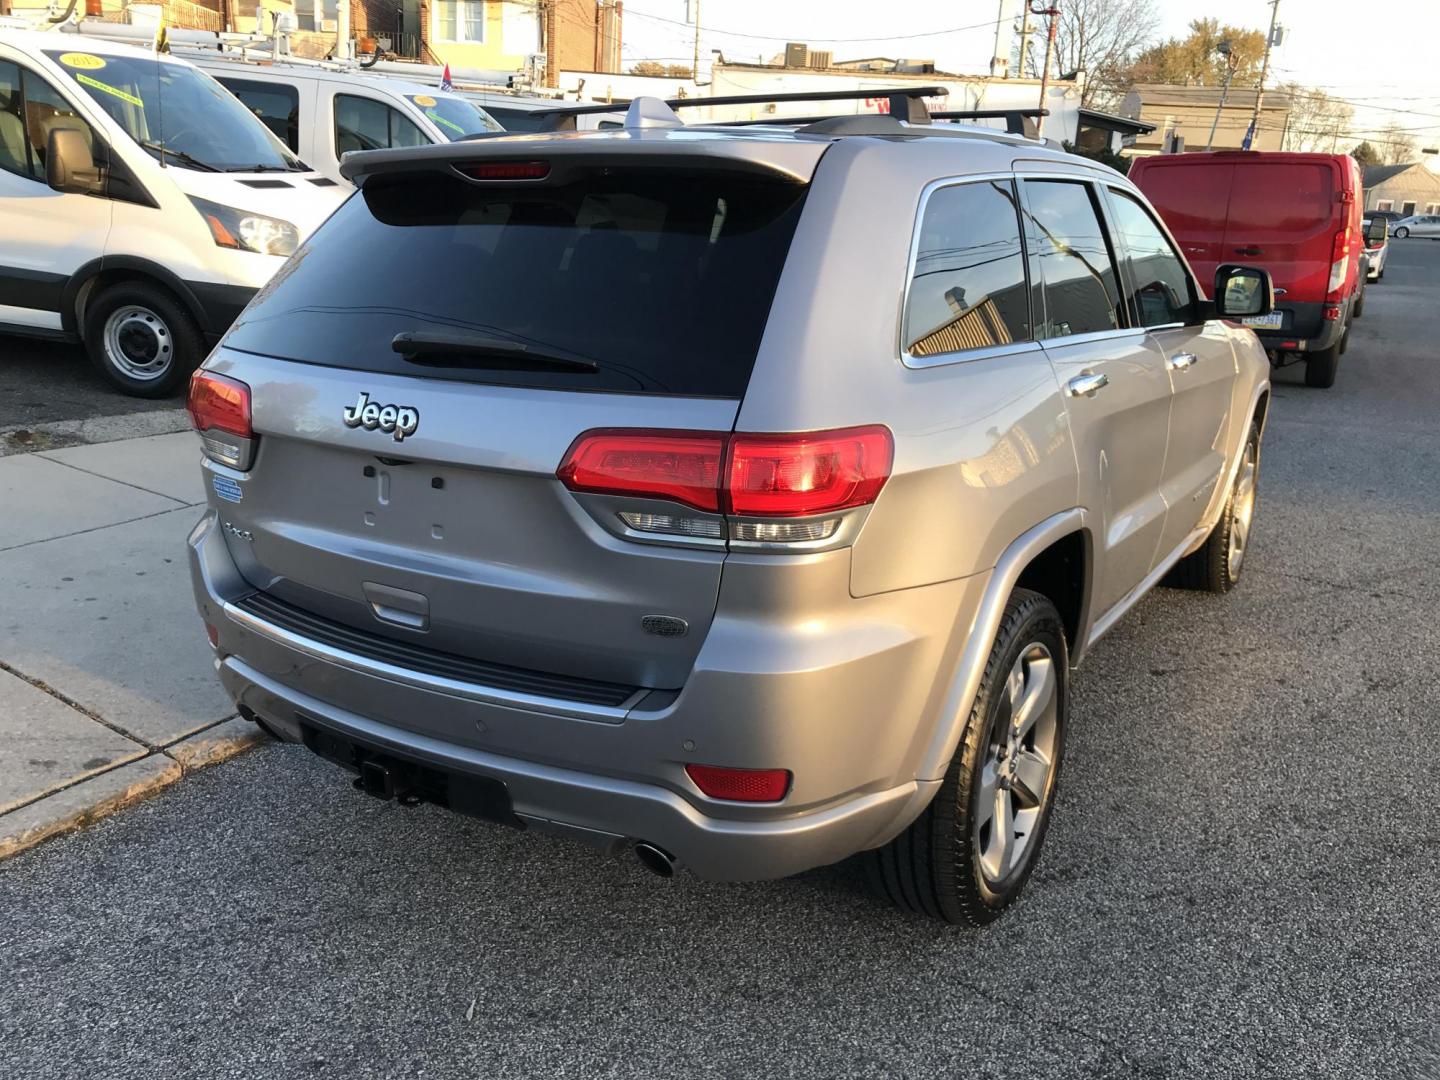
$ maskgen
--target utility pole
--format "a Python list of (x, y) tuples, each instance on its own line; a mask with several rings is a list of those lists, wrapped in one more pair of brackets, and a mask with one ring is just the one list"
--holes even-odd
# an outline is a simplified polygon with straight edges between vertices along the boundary
[(1250, 124), (1241, 148), (1248, 151), (1258, 133), (1258, 126), (1263, 100), (1264, 83), (1267, 75), (1270, 53), (1275, 36), (1279, 0), (1270, 0), (1272, 12), (1262, 63), (1262, 69), (1257, 87), (1255, 103)]
[(700, 0), (689, 0), (693, 5), (694, 20), (695, 24), (693, 61), (692, 66), (692, 81), (699, 83), (699, 69), (701, 38), (700, 7)]
[(1226, 57), (1227, 63), (1227, 71), (1216, 112), (1205, 148), (1207, 152), (1211, 150), (1213, 141), (1233, 77), (1238, 65), (1238, 58), (1234, 55), (1229, 39), (1224, 39), (1217, 44), (1216, 50)]
[(1020, 45), (1017, 70), (1017, 78), (1027, 78), (1025, 65), (1027, 57), (1030, 28), (1030, 8), (1027, 0), (1023, 8)]
[[(1056, 20), (1060, 12), (1057, 5), (1046, 8), (1029, 7), (1032, 14), (1047, 16), (1049, 20), (1046, 46), (1042, 70), (1039, 103), (1039, 108), (1043, 111), (1046, 107), (1049, 71), (1052, 53), (1056, 38), (1057, 27)], [(1042, 135), (1045, 118), (1043, 114), (1036, 118), (1037, 138)]]

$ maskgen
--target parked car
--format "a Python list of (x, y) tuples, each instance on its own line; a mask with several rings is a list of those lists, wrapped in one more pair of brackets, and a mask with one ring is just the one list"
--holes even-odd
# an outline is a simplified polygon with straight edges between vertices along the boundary
[(1388, 210), (1366, 210), (1363, 215), (1367, 218), (1381, 218), (1392, 224), (1406, 215), (1398, 211)]
[(1367, 212), (1362, 223), (1365, 239), (1364, 255), (1366, 262), (1366, 275), (1369, 281), (1379, 281), (1383, 279), (1385, 265), (1388, 255), (1388, 222), (1386, 218)]
[(1137, 159), (1128, 174), (1165, 218), (1202, 280), (1233, 259), (1245, 260), (1270, 271), (1279, 299), (1273, 312), (1249, 320), (1276, 364), (1304, 360), (1306, 385), (1323, 388), (1334, 385), (1340, 357), (1347, 345), (1350, 322), (1363, 308), (1363, 277), (1360, 272), (1362, 192), (1359, 167), (1348, 154), (1219, 152), (1156, 156)]
[(342, 190), (309, 169), (217, 83), (188, 63), (134, 47), (49, 32), (0, 31), (0, 330), (83, 342), (96, 365), (116, 387), (140, 397), (161, 397), (176, 390), (252, 296), (340, 201)]
[(342, 168), (359, 189), (242, 318), (192, 381), (189, 408), (202, 440), (209, 507), (189, 538), (195, 594), (222, 680), (242, 715), (354, 772), (362, 790), (627, 850), (665, 876), (682, 864), (706, 879), (777, 878), (859, 853), (896, 904), (954, 921), (992, 920), (1025, 886), (1045, 835), (1070, 722), (1069, 674), (1091, 646), (1160, 580), (1224, 593), (1237, 583), (1248, 553), (1269, 390), (1265, 350), (1236, 319), (1264, 315), (1273, 301), (1267, 272), (1229, 263), (1214, 274), (1211, 302), (1143, 194), (1117, 172), (1017, 135), (854, 115), (802, 127), (686, 127), (657, 99), (633, 102), (624, 129), (353, 154)]
[(1440, 215), (1424, 214), (1399, 218), (1392, 223), (1390, 230), (1391, 234), (1398, 239), (1405, 239), (1411, 236), (1432, 238), (1440, 235)]
[(427, 145), (505, 131), (499, 123), (466, 96), (389, 76), (372, 75), (330, 64), (294, 60), (261, 62), (179, 45), (173, 51), (188, 58), (229, 90), (293, 151), (333, 181), (347, 186), (338, 167), (344, 154), (355, 151)]

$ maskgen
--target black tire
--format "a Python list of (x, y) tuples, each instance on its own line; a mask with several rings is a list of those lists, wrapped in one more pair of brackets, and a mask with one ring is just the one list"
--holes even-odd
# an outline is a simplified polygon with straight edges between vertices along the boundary
[(1378, 273), (1375, 279), (1376, 282), (1382, 281), (1384, 277), (1385, 273), (1383, 267)]
[[(1019, 896), (1037, 863), (1052, 809), (1063, 754), (1068, 708), (1068, 652), (1061, 617), (1048, 597), (1018, 588), (1009, 599), (961, 742), (933, 801), (911, 826), (886, 846), (861, 854), (870, 885), (881, 897), (906, 910), (955, 923), (978, 926), (993, 921)], [(992, 842), (1000, 798), (1026, 807), (1028, 834), (1015, 834), (1010, 841), (1019, 840), (1014, 863), (996, 880), (984, 867), (986, 826)], [(1052, 679), (1054, 710), (1045, 709), (1024, 739), (1012, 740), (1012, 672), (1022, 670), (1021, 700), (1032, 685), (1039, 691)], [(1035, 761), (1044, 728), (1050, 760), (1035, 807), (1028, 806), (1030, 797), (1016, 770), (995, 764), (1004, 744), (1028, 752)], [(980, 795), (988, 790), (996, 800), (987, 816)], [(1028, 682), (1038, 665), (1049, 667), (1033, 684)]]
[(1409, 231), (1407, 227), (1402, 226), (1394, 231), (1394, 237), (1398, 239), (1404, 239), (1408, 237)]
[(1362, 288), (1354, 303), (1352, 310), (1352, 318), (1357, 319), (1361, 318), (1363, 313), (1365, 297), (1364, 289)]
[[(1258, 487), (1260, 456), (1260, 429), (1258, 423), (1252, 421), (1246, 444), (1242, 451), (1242, 459), (1221, 517), (1201, 548), (1180, 560), (1162, 582), (1171, 587), (1225, 593), (1235, 587), (1241, 575), (1253, 525), (1254, 512), (1258, 507)], [(1240, 551), (1238, 559), (1231, 556), (1238, 541)], [(1247, 484), (1247, 465), (1253, 465)]]
[(87, 303), (84, 322), (85, 345), (92, 361), (112, 384), (126, 394), (146, 398), (159, 398), (173, 395), (205, 357), (204, 338), (194, 320), (174, 295), (161, 287), (140, 281), (125, 281), (106, 288)]
[(1317, 388), (1330, 388), (1334, 385), (1338, 368), (1340, 345), (1338, 344), (1328, 349), (1308, 354), (1305, 364), (1305, 382), (1308, 387)]
[(1337, 348), (1337, 355), (1343, 355), (1348, 349), (1348, 344), (1351, 333), (1352, 325), (1347, 321)]

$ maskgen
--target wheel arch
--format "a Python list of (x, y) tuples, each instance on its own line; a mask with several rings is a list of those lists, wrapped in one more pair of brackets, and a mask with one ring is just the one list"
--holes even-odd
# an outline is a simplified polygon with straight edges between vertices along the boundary
[(1045, 595), (1056, 607), (1062, 618), (1068, 650), (1073, 662), (1082, 650), (1083, 633), (1086, 626), (1092, 576), (1091, 538), (1087, 529), (1078, 528), (1053, 542), (1031, 558), (1021, 571), (1015, 586)]
[(194, 292), (179, 276), (161, 264), (136, 256), (103, 256), (85, 264), (71, 276), (62, 297), (61, 314), (63, 329), (84, 338), (85, 308), (97, 292), (114, 284), (131, 281), (156, 285), (171, 293), (203, 332), (209, 329), (205, 312)]

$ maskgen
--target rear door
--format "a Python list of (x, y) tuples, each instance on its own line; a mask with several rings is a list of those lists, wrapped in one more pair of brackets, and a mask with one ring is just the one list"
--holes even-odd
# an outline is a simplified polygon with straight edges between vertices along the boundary
[[(1318, 303), (1326, 300), (1336, 233), (1344, 229), (1344, 209), (1339, 200), (1339, 178), (1336, 167), (1326, 159), (1266, 161), (1260, 160), (1236, 162), (1224, 242), (1224, 260), (1258, 266), (1269, 271), (1277, 289), (1284, 289), (1283, 300), (1277, 305), (1282, 311), (1295, 302)], [(1279, 329), (1291, 329), (1288, 323)]]
[[(653, 513), (675, 515), (677, 504), (569, 493), (555, 474), (577, 436), (597, 428), (731, 430), (803, 200), (805, 184), (737, 173), (567, 166), (541, 181), (484, 184), (429, 174), (373, 178), (322, 227), (237, 323), (211, 367), (252, 385), (259, 453), (249, 474), (223, 478), (215, 504), (247, 538), (226, 538), (250, 584), (305, 611), (361, 630), (476, 659), (562, 675), (657, 688), (681, 687), (712, 619), (724, 553), (723, 541), (707, 539), (704, 513), (682, 545), (648, 533)], [(660, 637), (650, 616), (669, 617)]]
[(1132, 178), (1161, 216), (1181, 247), (1188, 262), (1208, 290), (1216, 269), (1222, 262), (1231, 261), (1224, 248), (1226, 224), (1235, 168), (1232, 163), (1207, 160), (1192, 162), (1182, 157), (1178, 159), (1141, 160)]
[(1037, 320), (1037, 335), (1051, 359), (1066, 399), (1080, 476), (1080, 502), (1093, 512), (1098, 549), (1092, 610), (1098, 619), (1141, 582), (1152, 567), (1165, 522), (1165, 503), (1161, 494), (1172, 391), (1163, 358), (1142, 329), (1131, 327), (1094, 185), (1083, 181), (1026, 179), (1022, 183), (1029, 251), (1043, 281), (1044, 320)]

